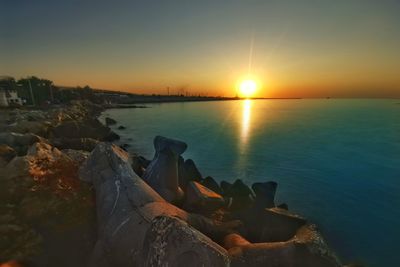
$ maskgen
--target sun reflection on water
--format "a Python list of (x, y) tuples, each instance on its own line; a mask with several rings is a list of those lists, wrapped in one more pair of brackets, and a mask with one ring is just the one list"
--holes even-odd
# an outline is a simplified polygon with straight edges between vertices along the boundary
[(249, 134), (251, 121), (251, 111), (252, 101), (249, 99), (247, 99), (243, 101), (242, 115), (241, 132), (241, 150), (243, 151), (246, 146), (247, 143), (249, 138)]

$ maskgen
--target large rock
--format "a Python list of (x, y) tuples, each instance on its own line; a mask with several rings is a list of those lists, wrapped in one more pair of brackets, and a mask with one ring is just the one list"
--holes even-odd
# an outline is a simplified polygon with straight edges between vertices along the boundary
[(202, 180), (201, 183), (204, 186), (221, 195), (222, 194), (222, 190), (220, 186), (218, 184), (213, 177), (209, 176), (208, 176)]
[(41, 121), (20, 120), (8, 126), (8, 131), (13, 132), (24, 134), (25, 133), (32, 133), (37, 135), (46, 137), (48, 134), (48, 132), (51, 127), (51, 122), (47, 121)]
[(188, 183), (185, 193), (185, 205), (184, 205), (187, 210), (199, 212), (209, 214), (218, 209), (223, 207), (225, 203), (223, 197), (220, 195), (200, 184), (193, 181)]
[(69, 158), (77, 164), (79, 165), (85, 161), (88, 157), (89, 156), (89, 152), (80, 150), (68, 149), (64, 149), (60, 151), (69, 157)]
[(225, 250), (207, 237), (189, 226), (183, 221), (173, 217), (162, 216), (154, 218), (148, 231), (147, 231), (142, 253), (143, 253), (143, 266), (165, 266), (184, 267), (191, 266), (195, 267), (208, 266), (229, 266), (230, 260)]
[(256, 196), (254, 205), (261, 209), (264, 208), (270, 208), (275, 207), (275, 200), (274, 202), (277, 187), (278, 183), (272, 181), (261, 183), (255, 183), (251, 186)]
[(146, 169), (150, 163), (151, 161), (141, 156), (134, 154), (132, 156), (132, 167), (136, 174), (140, 177), (142, 177)]
[(156, 136), (154, 140), (155, 154), (154, 158), (147, 168), (143, 175), (143, 179), (166, 200), (170, 202), (176, 202), (183, 198), (183, 190), (179, 187), (178, 168), (178, 160), (180, 155), (185, 151), (187, 147), (186, 143), (160, 136)]
[(296, 235), (289, 240), (284, 242), (260, 243), (251, 243), (239, 235), (235, 234), (231, 234), (226, 236), (224, 241), (225, 247), (228, 251), (231, 259), (231, 266), (236, 267), (256, 267), (260, 266), (273, 267), (337, 267), (341, 266), (340, 262), (328, 247), (321, 235), (317, 230), (315, 225), (304, 225), (297, 230)]
[(105, 141), (112, 141), (120, 138), (119, 136), (113, 132), (108, 127), (103, 125), (96, 119), (89, 119), (82, 121), (77, 120), (67, 121), (63, 122), (55, 127), (52, 131), (54, 137), (63, 138), (91, 138), (100, 140)]
[[(218, 224), (202, 216), (188, 213), (167, 202), (146, 183), (135, 174), (130, 165), (128, 154), (116, 146), (105, 143), (100, 143), (80, 169), (80, 179), (93, 183), (96, 191), (96, 195), (98, 226), (98, 240), (91, 257), (90, 266), (153, 266), (154, 260), (163, 260), (163, 265), (170, 266), (189, 258), (195, 261), (213, 262), (215, 254), (224, 254), (225, 251), (195, 230), (199, 231), (210, 236), (225, 235), (231, 231), (224, 223)], [(158, 246), (166, 243), (159, 241), (163, 240), (170, 244), (177, 241), (171, 237), (182, 237), (182, 245), (178, 251)], [(165, 152), (165, 148), (172, 149), (168, 146), (162, 147), (165, 143), (155, 142), (157, 151)], [(170, 218), (166, 221), (155, 221), (157, 216), (166, 216)], [(195, 255), (191, 252), (195, 246), (203, 249)], [(191, 228), (171, 218), (178, 218), (196, 229)], [(230, 223), (231, 229), (236, 224)], [(152, 252), (157, 253), (151, 257)], [(154, 236), (154, 231), (159, 234)], [(170, 228), (174, 232), (168, 232)]]
[(254, 195), (250, 188), (239, 179), (237, 179), (231, 186), (230, 184), (225, 182), (225, 183), (221, 182), (221, 187), (223, 188), (224, 196), (224, 197), (233, 199), (231, 204), (229, 209), (234, 210), (241, 210), (249, 208), (253, 204), (254, 200)]
[(42, 138), (34, 134), (30, 133), (20, 134), (22, 133), (7, 132), (3, 132), (5, 133), (0, 133), (0, 144), (5, 144), (11, 147), (16, 151), (18, 155), (25, 155), (29, 146), (30, 146), (36, 142), (45, 142), (45, 139)]
[(91, 152), (99, 142), (100, 141), (90, 138), (55, 138), (50, 140), (51, 144), (59, 149), (68, 149), (81, 150)]
[(26, 156), (15, 157), (5, 166), (4, 171), (0, 172), (0, 176), (10, 179), (16, 177), (25, 176), (29, 176), (38, 181), (54, 176), (57, 170), (64, 173), (67, 176), (69, 170), (73, 164), (72, 160), (66, 155), (56, 148), (46, 143), (41, 142), (37, 142), (28, 149)]
[(183, 162), (183, 158), (182, 158), (178, 160), (180, 165), (179, 168), (179, 182), (181, 186), (186, 186), (188, 182), (193, 181), (199, 182), (202, 180), (202, 176), (200, 172), (192, 159), (188, 159), (184, 161)]
[(247, 231), (246, 237), (255, 242), (277, 242), (286, 241), (293, 237), (298, 229), (302, 226), (306, 224), (306, 220), (301, 216), (291, 213), (286, 210), (278, 208), (265, 209), (261, 210), (252, 208), (254, 209), (248, 209), (237, 212), (237, 219), (240, 219), (244, 224)]
[(13, 159), (16, 155), (16, 153), (14, 149), (9, 146), (4, 144), (0, 144), (0, 160), (6, 163), (7, 163)]

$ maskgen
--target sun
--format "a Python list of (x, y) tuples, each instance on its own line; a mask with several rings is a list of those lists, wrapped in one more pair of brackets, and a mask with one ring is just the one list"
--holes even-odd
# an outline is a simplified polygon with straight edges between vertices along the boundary
[(253, 80), (244, 80), (240, 83), (239, 90), (240, 88), (240, 93), (242, 97), (248, 98), (252, 97), (255, 93), (257, 89), (257, 85), (255, 81)]

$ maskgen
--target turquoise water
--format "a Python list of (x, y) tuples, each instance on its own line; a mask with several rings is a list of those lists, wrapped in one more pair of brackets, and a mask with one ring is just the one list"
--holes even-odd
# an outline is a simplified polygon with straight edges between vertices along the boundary
[(186, 141), (189, 146), (183, 157), (193, 159), (204, 176), (210, 175), (219, 180), (235, 181), (238, 177), (250, 184), (257, 181), (275, 180), (279, 183), (277, 202), (286, 202), (291, 210), (301, 214), (318, 224), (330, 245), (342, 259), (363, 263), (369, 266), (399, 266), (400, 212), (400, 100), (243, 100), (237, 101), (155, 104), (146, 109), (117, 109), (104, 112), (128, 128), (124, 130), (115, 130), (122, 136), (122, 142), (131, 144), (130, 149), (149, 158), (153, 156), (152, 138), (157, 134)]

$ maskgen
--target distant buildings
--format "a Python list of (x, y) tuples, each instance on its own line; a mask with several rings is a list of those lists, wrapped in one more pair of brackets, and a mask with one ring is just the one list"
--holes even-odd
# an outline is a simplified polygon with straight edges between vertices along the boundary
[(23, 101), (22, 100), (18, 95), (16, 89), (14, 88), (14, 84), (15, 82), (13, 78), (7, 76), (3, 76), (1, 77), (0, 78), (0, 107), (14, 106), (19, 105), (23, 105)]

